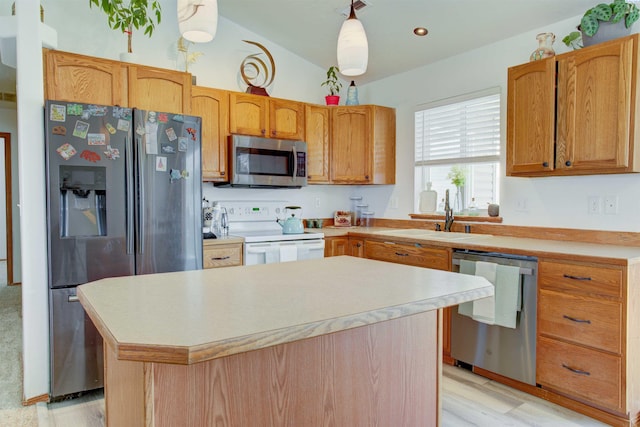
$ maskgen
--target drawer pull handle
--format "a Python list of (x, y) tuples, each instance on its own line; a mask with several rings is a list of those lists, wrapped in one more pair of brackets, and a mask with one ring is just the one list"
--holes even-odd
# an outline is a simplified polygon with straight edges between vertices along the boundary
[(590, 277), (572, 276), (574, 275), (563, 274), (564, 278), (581, 281), (589, 281), (593, 279)]
[(226, 260), (232, 258), (229, 256), (226, 256), (222, 257), (211, 257), (210, 259), (213, 261), (217, 261)]
[(563, 318), (567, 319), (573, 322), (580, 323), (584, 323), (591, 324), (591, 321), (589, 320), (583, 319), (579, 319), (575, 318), (565, 315), (563, 315)]
[(401, 253), (395, 252), (395, 255), (405, 257), (410, 255), (407, 253)]
[(564, 368), (572, 372), (577, 374), (582, 375), (590, 376), (590, 372), (572, 368), (563, 363), (562, 366)]

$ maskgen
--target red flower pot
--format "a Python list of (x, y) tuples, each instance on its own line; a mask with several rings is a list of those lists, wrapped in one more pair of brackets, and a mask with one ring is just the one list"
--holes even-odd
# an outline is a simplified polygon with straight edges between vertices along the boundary
[(326, 105), (338, 105), (339, 103), (340, 96), (336, 95), (329, 95), (325, 97), (326, 103)]

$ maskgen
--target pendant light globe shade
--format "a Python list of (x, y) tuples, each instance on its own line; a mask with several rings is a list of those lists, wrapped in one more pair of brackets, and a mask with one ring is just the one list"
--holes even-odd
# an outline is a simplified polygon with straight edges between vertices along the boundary
[(203, 43), (211, 41), (216, 36), (218, 16), (217, 0), (178, 0), (177, 4), (179, 29), (180, 33), (184, 39), (196, 43)]
[(346, 76), (357, 76), (366, 73), (368, 62), (368, 43), (365, 31), (361, 23), (352, 12), (353, 17), (346, 20), (342, 26), (338, 37), (337, 52), (337, 60), (340, 73)]

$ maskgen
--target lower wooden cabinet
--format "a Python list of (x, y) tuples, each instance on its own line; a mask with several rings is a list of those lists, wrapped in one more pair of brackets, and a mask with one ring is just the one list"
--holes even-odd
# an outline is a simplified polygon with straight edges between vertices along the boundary
[[(628, 321), (628, 317), (639, 317), (629, 308), (634, 304), (628, 295), (626, 267), (541, 259), (539, 263), (538, 290), (538, 316), (536, 378), (541, 387), (579, 402), (625, 418), (638, 416), (640, 405), (635, 385), (640, 377), (633, 355), (638, 349), (638, 332), (633, 320)], [(624, 421), (619, 425), (630, 425)]]
[(380, 241), (367, 239), (365, 242), (365, 258), (374, 259), (404, 264), (449, 271), (451, 262), (451, 250), (446, 248), (429, 247), (416, 243), (410, 243), (387, 241)]
[(243, 248), (242, 243), (224, 244), (209, 244), (205, 243), (203, 250), (203, 269), (234, 266), (238, 266), (243, 264)]
[(364, 257), (364, 240), (359, 238), (354, 238), (341, 236), (339, 237), (325, 237), (325, 257), (348, 255), (358, 257)]

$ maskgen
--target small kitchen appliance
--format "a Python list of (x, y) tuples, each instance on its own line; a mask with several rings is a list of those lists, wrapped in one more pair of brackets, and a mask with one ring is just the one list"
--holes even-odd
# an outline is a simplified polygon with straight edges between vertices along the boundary
[(304, 233), (304, 227), (302, 219), (302, 211), (300, 207), (296, 206), (286, 206), (285, 209), (285, 219), (283, 220), (278, 219), (277, 222), (282, 228), (283, 234), (300, 234)]
[(307, 185), (307, 143), (303, 141), (287, 140), (282, 140), (242, 135), (230, 135), (229, 140), (229, 182), (223, 183), (213, 183), (217, 186), (247, 187), (258, 188), (299, 188)]

